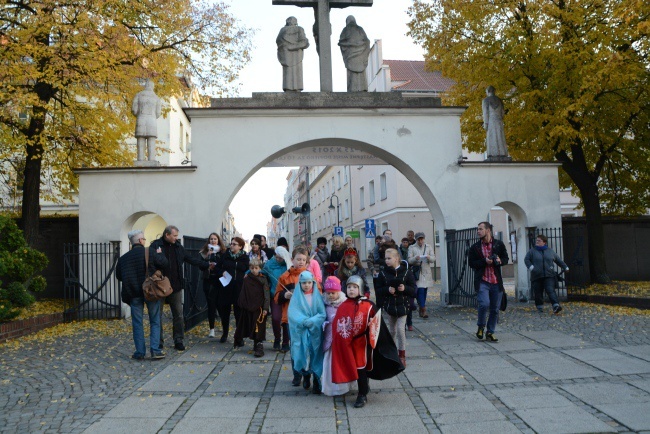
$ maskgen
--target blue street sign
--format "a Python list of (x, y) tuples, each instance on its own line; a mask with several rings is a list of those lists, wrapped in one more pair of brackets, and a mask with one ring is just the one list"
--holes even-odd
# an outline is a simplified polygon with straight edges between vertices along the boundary
[(339, 226), (335, 226), (334, 229), (333, 235), (343, 236), (343, 227)]
[(376, 232), (375, 221), (374, 219), (366, 219), (365, 222), (365, 237), (368, 238), (373, 238), (376, 236)]

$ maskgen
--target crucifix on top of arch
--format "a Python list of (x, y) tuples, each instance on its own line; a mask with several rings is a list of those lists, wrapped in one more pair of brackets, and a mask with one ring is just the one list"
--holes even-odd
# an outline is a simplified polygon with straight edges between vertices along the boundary
[(290, 5), (302, 7), (313, 7), (315, 12), (316, 22), (314, 28), (314, 34), (319, 55), (320, 67), (320, 76), (321, 92), (333, 92), (332, 75), (331, 41), (330, 8), (345, 8), (351, 6), (372, 6), (374, 0), (272, 0), (272, 5)]

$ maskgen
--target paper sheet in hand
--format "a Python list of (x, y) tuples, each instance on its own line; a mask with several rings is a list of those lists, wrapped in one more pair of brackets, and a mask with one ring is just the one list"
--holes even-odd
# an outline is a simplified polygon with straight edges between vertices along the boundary
[(227, 272), (224, 272), (223, 276), (220, 278), (219, 279), (222, 284), (224, 287), (228, 285), (231, 281), (232, 280), (232, 276)]

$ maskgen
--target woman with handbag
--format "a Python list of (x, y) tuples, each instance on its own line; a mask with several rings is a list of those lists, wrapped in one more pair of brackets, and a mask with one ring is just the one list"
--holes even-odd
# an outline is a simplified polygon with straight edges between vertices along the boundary
[(217, 305), (217, 296), (221, 286), (219, 279), (222, 273), (221, 264), (222, 266), (222, 257), (226, 249), (222, 239), (218, 234), (213, 232), (209, 236), (208, 241), (199, 252), (203, 259), (215, 264), (213, 268), (203, 271), (203, 289), (206, 298), (208, 309), (209, 335), (210, 339), (215, 337), (215, 325)]
[(408, 256), (408, 261), (417, 283), (417, 300), (419, 307), (419, 316), (422, 318), (428, 318), (426, 307), (426, 301), (428, 288), (433, 286), (433, 280), (431, 266), (435, 259), (434, 251), (431, 245), (425, 243), (425, 235), (422, 231), (415, 234), (416, 243), (409, 247)]

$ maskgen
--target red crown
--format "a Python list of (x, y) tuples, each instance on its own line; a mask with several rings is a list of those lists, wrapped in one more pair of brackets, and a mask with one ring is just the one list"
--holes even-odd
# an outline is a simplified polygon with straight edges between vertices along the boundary
[(344, 252), (344, 256), (357, 256), (357, 253), (355, 249), (346, 249)]

